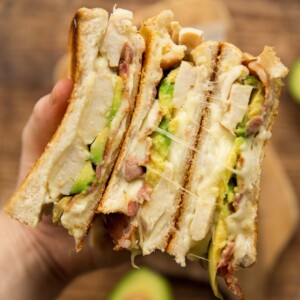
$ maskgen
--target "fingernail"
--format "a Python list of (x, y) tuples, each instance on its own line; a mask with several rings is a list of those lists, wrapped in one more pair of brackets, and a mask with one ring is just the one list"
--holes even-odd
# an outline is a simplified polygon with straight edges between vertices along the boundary
[(49, 100), (49, 106), (52, 107), (56, 104), (56, 100), (54, 94), (54, 89), (53, 89), (50, 95)]
[(57, 91), (56, 91), (58, 83), (53, 87), (53, 88), (50, 95), (49, 100), (51, 108), (52, 107), (56, 104), (57, 100), (57, 94), (56, 96)]

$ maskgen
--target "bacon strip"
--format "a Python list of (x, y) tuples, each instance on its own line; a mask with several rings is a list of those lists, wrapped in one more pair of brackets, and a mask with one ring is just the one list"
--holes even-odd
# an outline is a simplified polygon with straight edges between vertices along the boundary
[(142, 166), (138, 165), (138, 162), (136, 158), (134, 157), (130, 157), (126, 159), (124, 166), (124, 176), (127, 181), (130, 182), (136, 179), (144, 174), (144, 170), (143, 170)]
[(222, 252), (221, 258), (218, 265), (218, 268), (224, 267), (224, 266), (228, 265), (231, 258), (232, 257), (235, 244), (234, 240), (233, 242), (232, 240), (231, 243), (230, 241)]
[(112, 214), (105, 216), (105, 225), (108, 232), (116, 244), (114, 250), (121, 250), (124, 248), (128, 248), (131, 246), (131, 242), (130, 238), (133, 233), (135, 229), (135, 228), (131, 223), (131, 218), (125, 215), (115, 213), (117, 214)]
[(135, 201), (129, 201), (128, 206), (128, 216), (130, 217), (134, 217), (137, 213), (139, 207), (139, 203)]
[(218, 269), (218, 275), (222, 276), (224, 279), (230, 291), (235, 295), (241, 300), (245, 300), (243, 292), (240, 286), (237, 281), (237, 279), (233, 274), (233, 269), (231, 265), (227, 265)]
[(250, 121), (250, 122), (246, 129), (246, 135), (249, 136), (256, 134), (259, 130), (260, 127), (263, 123), (263, 117), (261, 116), (254, 116)]
[(146, 183), (145, 182), (139, 191), (137, 195), (138, 200), (140, 200), (141, 204), (144, 200), (149, 201), (150, 201), (150, 196), (152, 192), (153, 189), (152, 188), (149, 184)]
[(122, 50), (121, 57), (119, 62), (118, 71), (118, 75), (122, 77), (123, 79), (127, 79), (129, 75), (130, 64), (132, 63), (133, 59), (133, 51), (131, 47), (130, 47), (128, 43), (125, 43), (125, 44)]

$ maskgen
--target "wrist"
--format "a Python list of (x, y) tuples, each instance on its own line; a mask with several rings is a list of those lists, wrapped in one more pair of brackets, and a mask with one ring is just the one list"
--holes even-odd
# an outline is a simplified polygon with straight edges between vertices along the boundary
[(45, 248), (40, 245), (35, 237), (33, 230), (21, 224), (7, 216), (1, 211), (0, 214), (0, 235), (1, 245), (0, 268), (0, 277), (2, 278), (0, 282), (0, 299), (52, 299), (59, 294), (70, 279), (59, 267), (51, 257)]

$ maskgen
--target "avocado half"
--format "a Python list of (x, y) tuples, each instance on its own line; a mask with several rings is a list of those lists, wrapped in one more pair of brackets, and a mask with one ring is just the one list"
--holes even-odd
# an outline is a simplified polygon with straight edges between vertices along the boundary
[(300, 57), (293, 65), (289, 76), (288, 79), (288, 84), (289, 92), (296, 102), (300, 103)]
[(172, 298), (171, 288), (170, 285), (166, 279), (160, 275), (152, 271), (142, 268), (144, 269), (140, 269), (132, 271), (123, 278), (115, 287), (107, 299), (111, 300), (171, 300)]

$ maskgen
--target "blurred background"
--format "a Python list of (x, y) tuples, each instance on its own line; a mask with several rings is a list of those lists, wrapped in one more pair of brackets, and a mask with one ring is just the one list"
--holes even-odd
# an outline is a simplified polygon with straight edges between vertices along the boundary
[[(81, 0), (1, 0), (0, 5), (0, 186), (0, 204), (5, 203), (14, 189), (19, 163), (21, 133), (36, 101), (42, 96), (50, 91), (54, 81), (54, 70), (59, 59), (66, 53), (69, 27), (72, 17), (80, 6), (101, 7), (111, 11), (114, 2), (102, 0), (85, 1)], [(267, 157), (264, 170), (260, 214), (259, 265), (241, 275), (243, 285), (246, 285), (248, 299), (300, 299), (300, 231), (297, 225), (298, 208), (297, 203), (300, 192), (300, 105), (295, 102), (290, 95), (287, 88), (283, 88), (279, 113), (273, 132), (272, 145), (267, 151)], [(225, 4), (218, 0), (165, 1), (145, 0), (118, 0), (117, 6), (135, 11), (137, 21), (152, 15), (164, 8), (173, 8), (177, 18), (186, 26), (193, 26), (204, 29), (207, 37), (232, 42), (245, 51), (255, 55), (259, 54), (265, 45), (274, 46), (280, 59), (290, 68), (300, 55), (300, 0), (227, 0)], [(80, 277), (68, 287), (59, 298), (60, 300), (77, 299), (107, 299), (107, 295), (118, 280), (130, 267), (126, 265), (114, 270), (102, 270)], [(170, 261), (161, 269), (152, 262), (148, 263), (167, 275), (172, 285), (174, 299), (213, 299), (209, 286), (197, 279), (197, 273), (183, 272)]]

